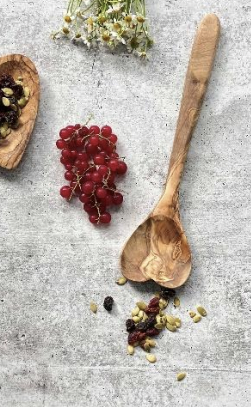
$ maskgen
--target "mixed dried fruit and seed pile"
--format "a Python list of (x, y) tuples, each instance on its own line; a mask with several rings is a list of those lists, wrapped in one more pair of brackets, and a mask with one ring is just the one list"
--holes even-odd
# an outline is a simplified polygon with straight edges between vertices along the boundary
[(22, 77), (18, 77), (18, 80), (15, 81), (13, 77), (4, 73), (0, 78), (0, 139), (6, 138), (10, 133), (12, 128), (17, 128), (18, 124), (18, 120), (21, 114), (22, 110), (28, 102), (30, 91), (28, 87), (24, 87)]
[(100, 128), (95, 125), (89, 127), (79, 125), (70, 125), (60, 130), (59, 134), (60, 138), (56, 143), (58, 149), (62, 150), (60, 160), (66, 170), (64, 177), (70, 183), (60, 188), (60, 193), (63, 198), (70, 200), (73, 196), (77, 196), (82, 203), (84, 211), (88, 213), (90, 222), (94, 224), (102, 223), (107, 225), (111, 220), (111, 215), (106, 208), (115, 205), (120, 205), (123, 201), (123, 195), (118, 191), (114, 182), (116, 176), (125, 174), (127, 170), (127, 166), (123, 159), (120, 158), (116, 151), (117, 136), (112, 132), (112, 128), (107, 125)]

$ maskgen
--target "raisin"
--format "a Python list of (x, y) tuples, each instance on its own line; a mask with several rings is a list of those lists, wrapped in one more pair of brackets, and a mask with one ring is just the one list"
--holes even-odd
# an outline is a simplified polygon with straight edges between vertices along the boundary
[(146, 314), (153, 314), (157, 315), (159, 312), (159, 307), (147, 307), (145, 311)]
[(9, 111), (5, 113), (5, 119), (8, 124), (13, 125), (17, 123), (18, 117), (18, 113), (14, 111)]
[(148, 307), (158, 307), (159, 305), (159, 298), (155, 297), (151, 299), (148, 305)]
[(149, 337), (156, 336), (158, 335), (160, 331), (158, 329), (154, 328), (150, 329), (149, 328), (146, 332), (146, 336), (151, 336)]
[(162, 287), (161, 292), (160, 294), (163, 299), (167, 300), (172, 297), (174, 297), (176, 293), (175, 294), (175, 290), (167, 288), (163, 288)]
[(136, 328), (138, 331), (142, 331), (142, 332), (146, 331), (148, 327), (147, 322), (141, 322), (137, 324)]
[(7, 74), (3, 74), (0, 79), (0, 87), (3, 88), (11, 88), (15, 85), (15, 81), (14, 80), (11, 76)]
[(112, 297), (111, 296), (107, 296), (104, 300), (104, 304), (103, 304), (105, 309), (108, 311), (111, 311), (113, 306), (114, 301)]
[(155, 315), (149, 315), (148, 319), (144, 322), (147, 324), (147, 329), (152, 328), (153, 328), (156, 322), (156, 318)]
[(129, 333), (128, 338), (128, 344), (132, 345), (140, 340), (139, 339), (140, 332), (136, 331), (132, 331), (134, 332)]
[(23, 95), (23, 87), (21, 85), (15, 84), (16, 85), (12, 86), (12, 89), (14, 93), (14, 96), (18, 99), (20, 99)]
[(139, 332), (138, 339), (138, 341), (143, 341), (146, 337), (146, 335), (147, 337), (146, 332)]
[(131, 331), (135, 330), (135, 324), (133, 320), (132, 319), (128, 319), (126, 322), (126, 328), (128, 332), (133, 332)]

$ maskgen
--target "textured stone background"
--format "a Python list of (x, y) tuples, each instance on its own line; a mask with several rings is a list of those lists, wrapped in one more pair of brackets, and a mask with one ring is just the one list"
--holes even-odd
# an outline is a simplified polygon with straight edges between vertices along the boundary
[[(176, 405), (190, 407), (247, 407), (251, 404), (250, 297), (250, 239), (251, 146), (250, 142), (251, 70), (251, 1), (229, 0), (183, 0), (147, 1), (152, 30), (156, 44), (146, 65), (130, 56), (105, 53), (91, 53), (69, 44), (56, 44), (49, 39), (50, 31), (59, 26), (66, 0), (0, 0), (0, 24), (1, 54), (24, 53), (36, 63), (41, 79), (41, 103), (35, 130), (21, 165), (14, 172), (0, 171), (1, 215), (0, 259), (0, 407), (88, 407)], [(156, 202), (164, 184), (191, 43), (198, 23), (206, 12), (215, 12), (221, 19), (222, 33), (213, 74), (197, 128), (192, 140), (181, 188), (181, 214), (193, 254), (193, 273), (187, 285), (180, 290), (181, 306), (179, 313), (183, 319), (182, 329), (176, 334), (165, 333), (158, 341), (156, 365), (149, 365), (139, 350), (134, 357), (126, 356), (126, 338), (124, 320), (135, 301), (141, 298), (148, 300), (155, 289), (154, 284), (117, 286), (114, 281), (119, 274), (118, 259), (123, 243)], [(58, 189), (63, 183), (63, 173), (55, 146), (58, 131), (62, 125), (83, 120), (92, 111), (98, 124), (111, 123), (119, 136), (120, 153), (126, 156), (130, 171), (120, 187), (125, 191), (125, 202), (122, 208), (114, 213), (112, 226), (98, 229), (89, 224), (78, 203), (70, 205), (59, 198)], [(91, 299), (100, 305), (107, 294), (114, 296), (117, 305), (110, 315), (101, 308), (96, 317), (88, 311)], [(207, 307), (210, 316), (197, 325), (191, 323), (186, 311), (199, 302)], [(175, 381), (176, 371), (187, 370), (187, 377), (181, 384)]]

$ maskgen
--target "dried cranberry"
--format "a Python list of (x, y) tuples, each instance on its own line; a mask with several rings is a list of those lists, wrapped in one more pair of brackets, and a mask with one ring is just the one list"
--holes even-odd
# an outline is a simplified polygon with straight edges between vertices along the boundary
[(112, 297), (109, 296), (105, 298), (104, 302), (103, 306), (104, 304), (104, 308), (108, 311), (111, 311), (113, 306), (114, 301)]
[(151, 299), (148, 305), (148, 307), (158, 307), (159, 305), (159, 298), (155, 297)]
[(156, 318), (155, 315), (149, 315), (148, 319), (144, 322), (147, 324), (147, 329), (152, 328), (153, 328), (156, 322)]
[(140, 340), (139, 339), (140, 332), (136, 331), (132, 331), (134, 332), (129, 333), (128, 338), (128, 344), (132, 345)]
[(146, 334), (145, 332), (139, 332), (138, 337), (138, 341), (141, 341), (145, 339), (147, 335)]
[(146, 314), (152, 314), (157, 315), (159, 312), (159, 307), (147, 307), (145, 311)]
[(150, 329), (149, 328), (146, 332), (146, 335), (152, 337), (152, 336), (156, 336), (158, 335), (160, 331), (158, 329), (154, 328)]
[(132, 319), (128, 319), (126, 322), (126, 328), (128, 332), (133, 332), (131, 331), (135, 330), (135, 324), (133, 320)]

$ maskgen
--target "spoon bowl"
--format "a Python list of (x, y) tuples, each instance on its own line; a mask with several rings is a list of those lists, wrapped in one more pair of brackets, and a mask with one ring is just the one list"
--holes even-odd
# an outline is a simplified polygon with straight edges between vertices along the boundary
[(170, 161), (167, 180), (163, 195), (154, 209), (145, 221), (135, 231), (126, 243), (121, 256), (121, 266), (123, 275), (129, 280), (143, 282), (152, 279), (163, 287), (176, 288), (185, 283), (191, 273), (191, 251), (180, 220), (179, 209), (179, 186), (192, 133), (197, 121), (210, 76), (213, 64), (220, 31), (219, 19), (213, 14), (209, 14), (203, 19), (198, 28), (194, 42), (188, 67), (177, 126)]
[(9, 169), (13, 169), (19, 164), (27, 145), (35, 123), (38, 109), (40, 88), (39, 85), (39, 77), (35, 66), (31, 60), (25, 56), (16, 54), (0, 57), (0, 77), (4, 74), (9, 74), (16, 80), (19, 76), (23, 77), (24, 86), (28, 87), (30, 91), (30, 94), (28, 102), (22, 110), (17, 129), (11, 129), (11, 133), (4, 139), (0, 141), (0, 166)]

